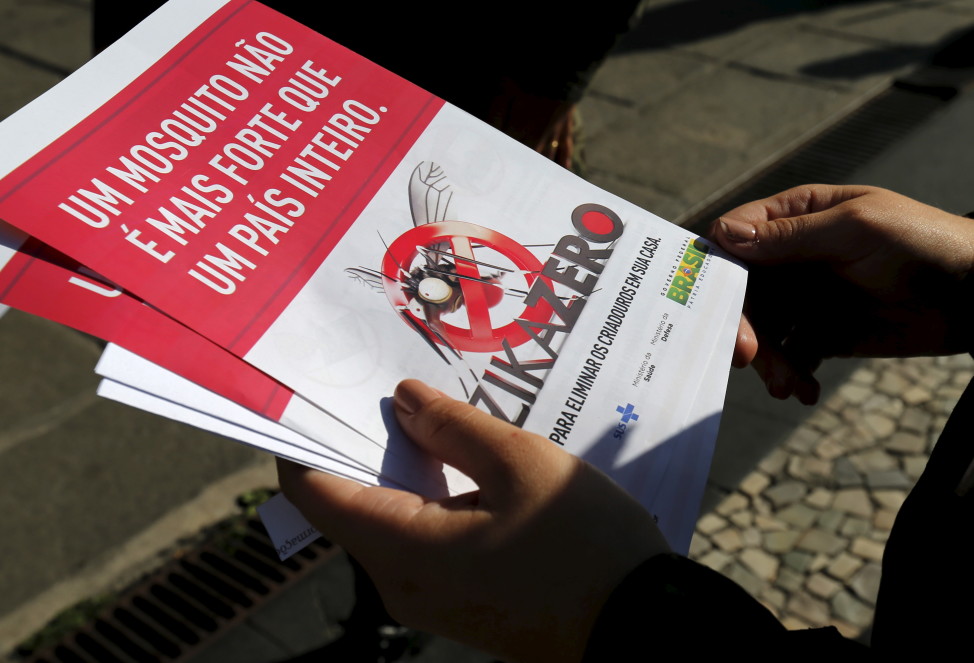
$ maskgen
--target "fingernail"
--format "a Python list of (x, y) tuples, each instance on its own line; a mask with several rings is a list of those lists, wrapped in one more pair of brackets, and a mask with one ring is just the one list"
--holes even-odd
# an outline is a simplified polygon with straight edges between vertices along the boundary
[(756, 230), (753, 225), (731, 219), (722, 219), (719, 220), (719, 224), (723, 233), (730, 241), (740, 244), (747, 244), (756, 242)]
[(398, 385), (394, 393), (394, 402), (396, 406), (407, 414), (411, 415), (427, 404), (441, 396), (440, 392), (417, 380), (405, 380)]

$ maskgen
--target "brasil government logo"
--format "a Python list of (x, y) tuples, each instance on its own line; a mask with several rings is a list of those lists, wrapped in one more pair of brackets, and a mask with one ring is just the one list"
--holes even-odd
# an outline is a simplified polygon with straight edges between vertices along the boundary
[(707, 257), (710, 249), (701, 239), (696, 238), (687, 245), (680, 262), (673, 275), (666, 293), (666, 298), (685, 306), (691, 294), (699, 272)]

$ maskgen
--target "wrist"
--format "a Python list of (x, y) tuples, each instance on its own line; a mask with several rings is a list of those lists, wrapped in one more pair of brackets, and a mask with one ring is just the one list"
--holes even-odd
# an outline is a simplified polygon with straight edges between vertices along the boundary
[(649, 558), (627, 576), (611, 595), (590, 636), (583, 663), (613, 660), (625, 660), (634, 651), (647, 651), (647, 628), (651, 628), (673, 642), (695, 642), (701, 653), (725, 658), (729, 652), (773, 651), (773, 644), (786, 630), (767, 609), (751, 597), (738, 585), (721, 574), (679, 555), (666, 553)]

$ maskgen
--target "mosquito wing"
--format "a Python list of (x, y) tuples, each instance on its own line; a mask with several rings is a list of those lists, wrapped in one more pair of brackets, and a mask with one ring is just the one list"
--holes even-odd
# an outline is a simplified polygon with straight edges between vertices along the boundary
[(456, 217), (451, 206), (453, 195), (453, 189), (440, 166), (432, 162), (423, 161), (415, 168), (410, 178), (408, 190), (410, 209), (414, 226), (418, 226), (448, 220)]
[(349, 277), (373, 290), (381, 292), (385, 290), (383, 280), (385, 278), (381, 272), (364, 268), (352, 267), (344, 270)]

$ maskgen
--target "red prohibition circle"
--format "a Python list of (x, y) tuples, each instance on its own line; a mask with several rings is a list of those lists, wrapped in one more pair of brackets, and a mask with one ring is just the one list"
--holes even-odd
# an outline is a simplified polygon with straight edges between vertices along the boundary
[[(529, 287), (540, 277), (552, 288), (551, 279), (540, 275), (543, 265), (531, 252), (510, 238), (494, 230), (460, 221), (447, 221), (421, 225), (407, 231), (394, 240), (385, 253), (382, 264), (386, 294), (392, 305), (421, 324), (426, 324), (408, 311), (402, 310), (408, 303), (408, 298), (398, 284), (400, 268), (408, 270), (419, 253), (419, 248), (429, 248), (445, 244), (449, 245), (459, 275), (480, 279), (479, 266), (474, 262), (463, 261), (464, 257), (474, 259), (474, 244), (492, 249), (508, 258), (519, 270), (534, 272), (525, 275)], [(470, 328), (443, 323), (444, 334), (457, 350), (476, 352), (495, 352), (501, 350), (505, 338), (513, 348), (526, 342), (532, 338), (515, 320), (494, 329), (489, 312), (489, 294), (486, 289), (496, 287), (462, 278), (460, 284), (465, 304), (460, 310), (466, 312)], [(536, 304), (525, 308), (518, 318), (529, 322), (548, 323), (553, 315), (553, 309), (547, 301), (541, 300)]]

